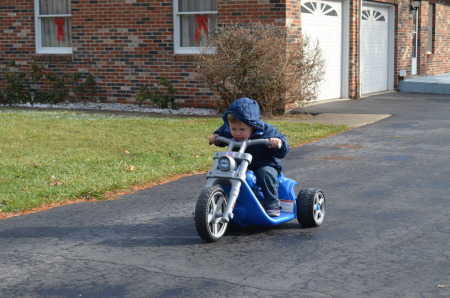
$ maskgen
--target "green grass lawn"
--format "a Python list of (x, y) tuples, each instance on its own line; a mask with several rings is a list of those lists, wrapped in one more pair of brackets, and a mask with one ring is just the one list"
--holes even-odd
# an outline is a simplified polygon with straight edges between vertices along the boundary
[[(0, 213), (21, 212), (58, 202), (65, 202), (80, 199), (103, 199), (106, 192), (117, 190), (129, 189), (133, 186), (161, 182), (177, 175), (194, 173), (206, 170), (211, 166), (213, 153), (218, 148), (207, 144), (207, 138), (222, 122), (221, 118), (205, 118), (124, 116), (105, 114), (96, 114), (80, 112), (11, 110), (0, 108)], [(288, 122), (271, 122), (285, 135), (293, 146), (341, 132), (349, 128), (342, 126), (337, 126)]]

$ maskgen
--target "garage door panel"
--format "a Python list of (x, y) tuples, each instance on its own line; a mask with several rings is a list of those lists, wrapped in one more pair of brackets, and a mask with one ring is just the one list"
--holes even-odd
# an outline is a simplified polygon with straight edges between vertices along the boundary
[(341, 97), (342, 49), (342, 1), (332, 1), (302, 0), (302, 33), (306, 36), (310, 37), (312, 42), (317, 40), (322, 50), (322, 54), (325, 61), (325, 72), (324, 79), (319, 85), (319, 89), (318, 100), (337, 98)]
[(362, 94), (384, 91), (388, 89), (388, 72), (389, 50), (388, 7), (374, 6), (366, 3), (363, 5), (361, 25), (361, 76)]

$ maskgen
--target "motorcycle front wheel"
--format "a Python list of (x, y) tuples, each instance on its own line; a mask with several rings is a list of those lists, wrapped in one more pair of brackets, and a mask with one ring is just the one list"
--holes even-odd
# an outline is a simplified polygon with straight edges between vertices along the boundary
[(228, 223), (223, 223), (221, 219), (227, 203), (227, 198), (223, 189), (219, 185), (215, 185), (203, 189), (196, 203), (194, 221), (195, 219), (195, 224), (198, 235), (204, 240), (208, 242), (214, 242), (220, 239), (224, 234), (227, 228)]

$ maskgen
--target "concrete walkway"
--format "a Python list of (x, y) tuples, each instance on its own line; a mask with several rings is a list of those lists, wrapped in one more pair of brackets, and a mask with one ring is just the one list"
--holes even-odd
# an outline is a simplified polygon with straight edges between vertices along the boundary
[(447, 74), (432, 76), (419, 77), (402, 80), (399, 83), (399, 91), (402, 92), (427, 93), (436, 94), (445, 94), (450, 95), (450, 73)]
[(310, 117), (310, 118), (296, 120), (299, 122), (304, 123), (317, 123), (331, 125), (337, 125), (342, 124), (352, 128), (363, 126), (375, 123), (391, 116), (390, 114), (360, 114), (338, 113), (325, 113), (321, 113)]

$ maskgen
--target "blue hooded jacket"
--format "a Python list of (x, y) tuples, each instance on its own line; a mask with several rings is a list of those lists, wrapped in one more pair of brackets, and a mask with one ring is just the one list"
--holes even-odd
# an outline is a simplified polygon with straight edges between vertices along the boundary
[(251, 99), (244, 97), (233, 101), (222, 116), (224, 123), (214, 134), (218, 134), (223, 137), (232, 138), (230, 127), (226, 116), (230, 113), (236, 118), (253, 128), (253, 132), (249, 139), (276, 138), (282, 139), (282, 144), (281, 148), (269, 148), (264, 145), (251, 146), (245, 151), (253, 156), (252, 162), (248, 168), (253, 171), (262, 166), (271, 166), (281, 172), (282, 168), (281, 158), (285, 157), (289, 150), (289, 144), (285, 135), (281, 134), (273, 125), (260, 120), (260, 110), (257, 102)]

